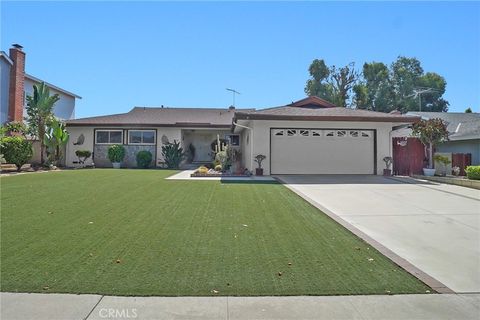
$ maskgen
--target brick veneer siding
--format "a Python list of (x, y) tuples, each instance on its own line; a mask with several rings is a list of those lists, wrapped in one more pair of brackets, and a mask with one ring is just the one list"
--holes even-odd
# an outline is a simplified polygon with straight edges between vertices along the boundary
[(13, 65), (10, 70), (9, 97), (8, 121), (23, 121), (24, 95), (24, 90), (25, 68), (25, 53), (19, 48), (10, 48), (10, 57), (13, 61)]

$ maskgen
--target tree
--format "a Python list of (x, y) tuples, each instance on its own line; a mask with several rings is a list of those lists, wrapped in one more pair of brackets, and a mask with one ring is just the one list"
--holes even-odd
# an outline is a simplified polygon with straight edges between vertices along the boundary
[(465, 111), (465, 113), (472, 113), (472, 110), (469, 106)]
[(364, 63), (362, 73), (363, 78), (359, 84), (355, 85), (353, 89), (354, 93), (354, 104), (357, 108), (378, 111), (389, 112), (391, 108), (389, 108), (392, 103), (393, 94), (392, 85), (390, 80), (388, 67), (384, 63), (374, 62), (369, 63)]
[(64, 145), (65, 146), (69, 139), (69, 134), (66, 130), (65, 124), (60, 121), (56, 119), (51, 119), (53, 120), (49, 123), (45, 133), (44, 143), (47, 148), (47, 156), (50, 162), (56, 164), (62, 158), (61, 149)]
[(435, 118), (433, 119), (425, 120), (421, 120), (413, 125), (412, 136), (419, 138), (422, 143), (428, 148), (429, 152), (429, 168), (433, 168), (433, 148), (439, 143), (448, 140), (448, 132), (446, 123), (441, 119)]
[(386, 112), (394, 110), (399, 110), (402, 112), (413, 111), (417, 111), (421, 108), (422, 111), (448, 111), (448, 101), (442, 98), (446, 88), (446, 82), (444, 78), (436, 73), (432, 72), (425, 73), (418, 59), (399, 56), (388, 68), (384, 63), (378, 62), (364, 63), (362, 73), (359, 81), (353, 88), (354, 95), (353, 100), (355, 108)]
[(27, 121), (31, 134), (35, 136), (39, 139), (41, 146), (40, 150), (41, 156), (41, 163), (44, 164), (44, 158), (45, 144), (44, 142), (46, 126), (53, 118), (53, 111), (54, 105), (59, 99), (58, 93), (51, 96), (49, 89), (43, 81), (41, 84), (33, 86), (34, 91), (33, 96), (27, 95)]
[(312, 96), (317, 96), (342, 107), (349, 107), (352, 103), (350, 99), (353, 87), (357, 80), (359, 75), (355, 70), (353, 62), (343, 67), (338, 68), (333, 64), (330, 68), (326, 65), (324, 60), (315, 59), (309, 67), (309, 72), (312, 79), (308, 79), (304, 90), (307, 95)]

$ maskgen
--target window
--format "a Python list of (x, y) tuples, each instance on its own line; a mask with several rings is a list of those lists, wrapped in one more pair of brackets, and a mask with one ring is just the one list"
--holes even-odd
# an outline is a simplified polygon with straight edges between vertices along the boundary
[(155, 145), (155, 130), (129, 130), (128, 133), (128, 143), (131, 144)]
[(312, 130), (312, 136), (316, 137), (320, 137), (321, 135), (321, 130)]
[(229, 142), (231, 146), (239, 146), (240, 144), (240, 136), (238, 135), (227, 135), (226, 138)]
[(287, 136), (292, 136), (296, 135), (297, 131), (297, 130), (292, 129), (288, 129), (287, 132)]
[(370, 135), (371, 133), (367, 131), (362, 131), (361, 134), (362, 137), (370, 137)]
[(121, 130), (96, 130), (95, 143), (98, 144), (122, 144), (123, 140), (123, 131)]
[(359, 131), (349, 131), (350, 138), (351, 137), (359, 137)]
[(299, 130), (299, 134), (302, 136), (309, 136), (309, 130)]
[(337, 137), (345, 137), (346, 135), (346, 131), (344, 130), (340, 130), (338, 131), (337, 132)]
[(284, 130), (278, 130), (273, 134), (276, 136), (283, 136), (284, 134)]
[(333, 131), (327, 131), (325, 135), (325, 136), (329, 137), (333, 137), (335, 134), (335, 132)]

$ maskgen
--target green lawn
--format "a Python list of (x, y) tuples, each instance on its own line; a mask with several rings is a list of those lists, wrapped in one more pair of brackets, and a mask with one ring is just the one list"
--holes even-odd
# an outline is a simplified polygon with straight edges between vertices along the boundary
[(321, 295), (397, 293), (423, 293), (430, 289), (286, 188), (278, 183), (222, 183), (218, 181), (175, 181), (163, 179), (174, 172), (162, 170), (132, 170), (96, 169), (20, 175), (1, 178), (1, 291), (14, 292), (49, 292), (94, 293), (114, 295)]

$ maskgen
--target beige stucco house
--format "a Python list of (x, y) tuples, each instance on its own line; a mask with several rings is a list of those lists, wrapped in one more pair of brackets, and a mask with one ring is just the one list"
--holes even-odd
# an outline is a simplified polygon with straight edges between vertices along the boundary
[(384, 167), (382, 159), (392, 154), (391, 134), (393, 130), (417, 121), (418, 117), (384, 113), (338, 107), (318, 97), (310, 97), (284, 106), (258, 110), (252, 109), (234, 109), (171, 108), (165, 107), (153, 108), (135, 107), (128, 113), (79, 119), (67, 121), (67, 128), (71, 136), (66, 151), (66, 166), (78, 166), (78, 159), (75, 154), (75, 150), (90, 150), (94, 156), (88, 160), (98, 166), (111, 166), (105, 152), (110, 144), (123, 144), (127, 150), (124, 166), (135, 166), (135, 154), (140, 150), (150, 150), (154, 156), (156, 166), (162, 165), (161, 147), (164, 142), (179, 141), (186, 151), (191, 143), (195, 148), (194, 164), (212, 162), (214, 154), (211, 145), (218, 136), (227, 141), (241, 152), (241, 167), (253, 170), (257, 167), (253, 157), (261, 153), (266, 156), (263, 166), (265, 174), (382, 174)]

